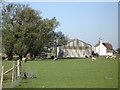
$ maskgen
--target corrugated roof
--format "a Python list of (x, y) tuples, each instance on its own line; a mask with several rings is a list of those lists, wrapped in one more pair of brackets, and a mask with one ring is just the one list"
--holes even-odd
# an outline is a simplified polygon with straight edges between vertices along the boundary
[(75, 38), (75, 39), (70, 40), (68, 43), (73, 42), (75, 40), (80, 41), (88, 45), (93, 46), (81, 40)]

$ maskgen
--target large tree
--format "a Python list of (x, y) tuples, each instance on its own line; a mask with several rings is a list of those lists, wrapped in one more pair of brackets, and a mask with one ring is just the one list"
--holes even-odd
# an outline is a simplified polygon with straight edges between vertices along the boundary
[(70, 39), (66, 36), (60, 31), (55, 33), (55, 39), (54, 41), (57, 47), (58, 46), (66, 45), (69, 40)]
[[(51, 18), (53, 19), (48, 20), (50, 19), (45, 19), (41, 21), (43, 22), (40, 22), (40, 24), (38, 28), (39, 32), (37, 34), (38, 36), (36, 37), (38, 37), (36, 41), (34, 41), (34, 44), (31, 50), (30, 54), (35, 56), (39, 54), (43, 51), (44, 51), (44, 47), (50, 46), (51, 45), (51, 41), (53, 41), (54, 37), (53, 39), (53, 35), (55, 27), (57, 27), (59, 23), (57, 22), (55, 18)], [(34, 46), (35, 44), (35, 48)]]
[(3, 45), (5, 49), (5, 52), (10, 60), (12, 59), (13, 54), (18, 54), (21, 59), (27, 55), (27, 53), (30, 53), (32, 55), (37, 55), (41, 50), (42, 52), (43, 47), (47, 45), (50, 40), (52, 39), (51, 32), (57, 27), (59, 23), (57, 22), (55, 18), (49, 19), (42, 19), (39, 12), (31, 8), (27, 5), (15, 4), (9, 4), (5, 6), (4, 5), (2, 12), (2, 22), (3, 40)]
[(56, 53), (57, 56), (57, 50), (56, 52), (57, 48), (58, 47), (64, 45), (66, 45), (69, 40), (70, 39), (66, 36), (60, 31), (56, 32), (52, 32), (51, 35), (52, 33), (52, 38), (54, 39), (50, 39), (53, 41), (51, 41), (49, 46), (48, 46), (46, 51), (54, 53)]

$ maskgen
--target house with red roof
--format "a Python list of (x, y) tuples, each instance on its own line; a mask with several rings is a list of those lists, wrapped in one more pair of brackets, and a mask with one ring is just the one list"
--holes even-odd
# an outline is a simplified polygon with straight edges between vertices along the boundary
[(106, 55), (112, 56), (113, 54), (113, 49), (111, 44), (110, 43), (106, 43), (101, 40), (100, 39), (99, 43), (94, 46), (94, 52), (99, 54), (101, 56), (108, 56)]

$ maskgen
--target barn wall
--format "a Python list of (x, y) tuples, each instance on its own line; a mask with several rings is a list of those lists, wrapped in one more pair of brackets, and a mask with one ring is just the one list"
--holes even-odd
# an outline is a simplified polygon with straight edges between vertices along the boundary
[(91, 55), (92, 47), (92, 46), (87, 44), (83, 42), (80, 42), (80, 40), (75, 40), (71, 42), (64, 46), (60, 47), (58, 51), (62, 50), (60, 51), (63, 52), (63, 57), (81, 57), (90, 56)]
[(85, 55), (85, 50), (80, 50), (70, 49), (66, 49), (64, 53), (64, 57), (84, 57)]

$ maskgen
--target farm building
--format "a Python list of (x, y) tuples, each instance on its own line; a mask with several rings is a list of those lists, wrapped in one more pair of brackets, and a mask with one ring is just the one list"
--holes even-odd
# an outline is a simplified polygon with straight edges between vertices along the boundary
[(111, 44), (107, 43), (105, 43), (101, 40), (100, 39), (99, 43), (94, 46), (94, 52), (100, 54), (98, 55), (102, 56), (111, 55), (109, 56), (113, 55), (113, 49)]
[(89, 44), (77, 39), (74, 39), (70, 41), (65, 45), (58, 47), (57, 48), (57, 56), (60, 57), (89, 57), (91, 54), (92, 50), (92, 46)]

